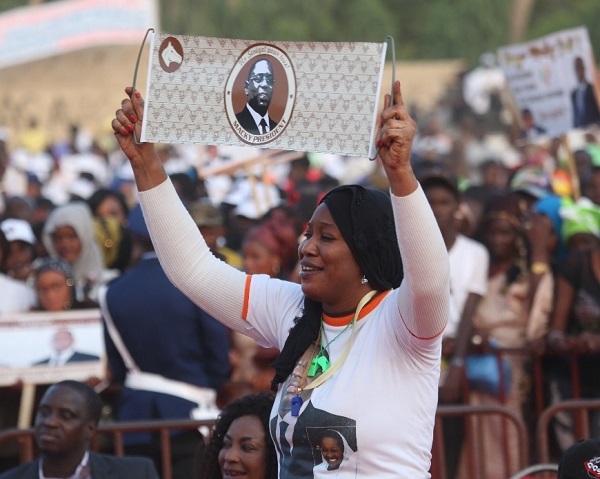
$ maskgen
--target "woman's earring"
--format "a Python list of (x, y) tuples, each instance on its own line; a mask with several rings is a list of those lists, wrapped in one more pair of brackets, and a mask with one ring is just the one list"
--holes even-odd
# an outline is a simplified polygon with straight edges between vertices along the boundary
[(368, 280), (364, 274), (361, 280), (361, 284), (363, 284), (363, 285), (368, 283)]

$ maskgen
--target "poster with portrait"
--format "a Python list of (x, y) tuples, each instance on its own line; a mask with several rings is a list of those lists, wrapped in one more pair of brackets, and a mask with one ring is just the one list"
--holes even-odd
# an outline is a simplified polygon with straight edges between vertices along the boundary
[(49, 384), (65, 379), (84, 380), (94, 377), (103, 380), (105, 375), (105, 354), (102, 321), (99, 309), (56, 312), (37, 312), (0, 315), (0, 386), (5, 386), (21, 382), (31, 384)]
[(373, 144), (386, 50), (386, 43), (256, 42), (245, 40), (184, 36), (152, 33), (141, 141), (164, 143), (189, 143), (246, 146), (274, 149), (331, 153), (354, 156), (369, 156)]
[(506, 76), (508, 86), (519, 109), (522, 125), (520, 138), (524, 140), (540, 137), (557, 137), (575, 128), (583, 128), (600, 120), (600, 115), (597, 98), (600, 91), (596, 74), (596, 65), (587, 29), (583, 26), (554, 33), (530, 42), (502, 47), (498, 51), (499, 62)]

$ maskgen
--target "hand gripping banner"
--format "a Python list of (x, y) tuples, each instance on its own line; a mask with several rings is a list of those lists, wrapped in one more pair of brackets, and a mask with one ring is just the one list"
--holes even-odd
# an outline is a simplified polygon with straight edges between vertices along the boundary
[(140, 140), (144, 142), (216, 144), (330, 153), (352, 156), (368, 156), (372, 150), (387, 43), (256, 42), (245, 40), (185, 36), (151, 33), (151, 38), (144, 121)]

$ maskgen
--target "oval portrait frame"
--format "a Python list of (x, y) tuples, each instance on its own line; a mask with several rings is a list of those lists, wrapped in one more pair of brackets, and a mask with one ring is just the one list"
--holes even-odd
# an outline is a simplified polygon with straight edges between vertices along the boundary
[[(296, 77), (292, 62), (285, 51), (274, 45), (266, 43), (256, 43), (251, 45), (241, 53), (231, 70), (225, 85), (224, 98), (226, 115), (232, 129), (238, 138), (246, 144), (255, 146), (268, 144), (280, 136), (288, 126), (293, 113), (296, 97)], [(236, 113), (245, 108), (246, 102), (245, 85), (251, 65), (262, 59), (266, 59), (271, 62), (275, 83), (272, 100), (268, 110), (269, 117), (278, 123), (272, 131), (258, 135), (247, 131), (237, 122)]]

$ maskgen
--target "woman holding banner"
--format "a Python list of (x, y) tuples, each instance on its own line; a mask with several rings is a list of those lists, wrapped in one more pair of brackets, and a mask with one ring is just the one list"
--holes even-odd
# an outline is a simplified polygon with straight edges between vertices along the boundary
[(313, 478), (313, 467), (321, 461), (317, 445), (309, 440), (321, 429), (344, 430), (346, 439), (356, 447), (357, 476), (381, 479), (403, 477), (428, 478), (440, 366), (441, 334), (447, 322), (449, 299), (448, 260), (444, 243), (428, 203), (410, 165), (411, 148), (416, 128), (403, 103), (399, 82), (394, 83), (393, 98), (387, 95), (376, 143), (390, 186), (390, 194), (356, 185), (343, 185), (328, 192), (315, 210), (298, 250), (301, 285), (263, 275), (247, 275), (214, 258), (194, 223), (179, 200), (151, 144), (137, 144), (133, 134), (140, 135), (144, 103), (139, 93), (127, 87), (127, 95), (111, 124), (115, 135), (133, 168), (143, 210), (158, 256), (170, 279), (202, 308), (231, 328), (254, 338), (260, 345), (280, 349), (273, 386), (278, 391), (271, 415), (270, 431), (278, 451), (280, 478)]

